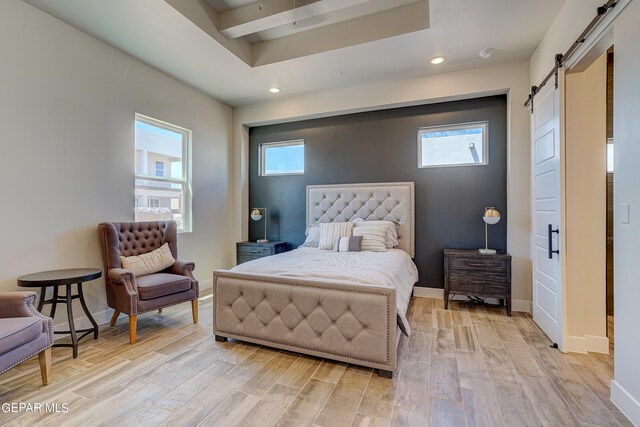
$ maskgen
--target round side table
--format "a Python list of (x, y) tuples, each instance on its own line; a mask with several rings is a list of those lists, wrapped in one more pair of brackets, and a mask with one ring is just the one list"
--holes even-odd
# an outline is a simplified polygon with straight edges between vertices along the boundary
[[(49, 317), (54, 318), (58, 302), (66, 304), (69, 329), (68, 331), (54, 331), (54, 334), (69, 334), (71, 337), (72, 344), (53, 344), (54, 347), (73, 347), (73, 359), (77, 358), (78, 352), (78, 341), (93, 332), (94, 339), (98, 339), (98, 325), (91, 315), (86, 305), (83, 294), (82, 285), (84, 283), (101, 277), (102, 273), (100, 269), (88, 268), (80, 268), (78, 269), (69, 269), (48, 271), (40, 272), (22, 276), (17, 279), (17, 286), (31, 288), (37, 287), (41, 288), (37, 309), (41, 313), (45, 304), (51, 304), (51, 309)], [(74, 323), (72, 307), (72, 300), (79, 299), (82, 309), (93, 326), (92, 328), (76, 330)], [(53, 298), (46, 300), (46, 291), (48, 287), (53, 287)], [(66, 286), (66, 295), (59, 295), (59, 286)], [(77, 293), (72, 295), (72, 284), (76, 283), (77, 289)], [(76, 333), (83, 333), (79, 338)]]

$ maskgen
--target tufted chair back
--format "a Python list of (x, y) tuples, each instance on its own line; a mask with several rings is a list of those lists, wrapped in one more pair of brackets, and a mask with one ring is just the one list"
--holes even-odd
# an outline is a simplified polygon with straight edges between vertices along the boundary
[(174, 259), (178, 259), (177, 254), (177, 225), (175, 221), (157, 221), (152, 222), (137, 222), (105, 223), (99, 224), (103, 233), (103, 255), (105, 271), (114, 268), (122, 268), (120, 256), (135, 256), (150, 252), (161, 247), (164, 243), (168, 243), (169, 247)]

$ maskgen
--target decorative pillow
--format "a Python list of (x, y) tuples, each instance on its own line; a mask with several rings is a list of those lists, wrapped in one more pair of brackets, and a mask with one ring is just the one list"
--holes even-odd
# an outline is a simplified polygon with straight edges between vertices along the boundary
[(307, 230), (305, 242), (300, 247), (309, 247), (318, 248), (320, 240), (320, 226), (317, 224), (311, 224)]
[(386, 232), (385, 243), (387, 250), (398, 246), (398, 239), (397, 230), (398, 224), (392, 221), (386, 220), (365, 220), (361, 218), (357, 218), (353, 220), (354, 223), (354, 227), (367, 226), (382, 226), (386, 227)]
[(353, 229), (353, 236), (363, 236), (361, 251), (370, 251), (383, 252), (387, 249), (385, 244), (387, 229), (387, 227), (381, 226), (358, 226)]
[(351, 236), (354, 224), (350, 222), (337, 222), (335, 223), (320, 223), (320, 234), (319, 249), (328, 250), (332, 250), (338, 237), (347, 237)]
[(135, 256), (125, 257), (121, 256), (122, 267), (127, 270), (131, 271), (136, 276), (141, 276), (151, 274), (165, 269), (173, 265), (175, 261), (167, 243), (166, 243), (159, 248), (151, 252)]
[(349, 237), (339, 237), (337, 240), (335, 245), (333, 249), (334, 252), (360, 252), (362, 243), (362, 236), (351, 236)]

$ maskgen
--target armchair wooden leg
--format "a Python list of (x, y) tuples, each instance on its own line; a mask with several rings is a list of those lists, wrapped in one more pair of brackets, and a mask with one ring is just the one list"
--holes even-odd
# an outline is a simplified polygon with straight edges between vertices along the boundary
[(120, 314), (120, 311), (116, 310), (115, 310), (113, 315), (110, 321), (110, 325), (111, 327), (115, 326), (117, 320)]
[(192, 309), (193, 324), (194, 323), (198, 323), (198, 301), (199, 300), (195, 299), (191, 301)]
[(51, 369), (51, 348), (47, 348), (38, 354), (38, 357), (40, 366), (42, 381), (43, 385), (48, 385), (50, 381)]
[(137, 322), (137, 315), (133, 315), (129, 316), (129, 325), (130, 339), (130, 343), (131, 345), (135, 344), (136, 340)]
[(160, 313), (161, 314), (163, 310), (164, 309), (160, 308), (158, 309), (158, 313)]

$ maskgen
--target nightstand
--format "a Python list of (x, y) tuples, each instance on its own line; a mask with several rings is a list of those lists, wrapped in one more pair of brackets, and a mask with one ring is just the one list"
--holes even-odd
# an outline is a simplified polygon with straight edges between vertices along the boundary
[(484, 255), (475, 250), (444, 249), (444, 272), (445, 276), (444, 293), (444, 305), (447, 310), (450, 294), (498, 298), (506, 301), (507, 314), (511, 317), (511, 255), (499, 252), (492, 255)]
[(286, 242), (275, 242), (259, 243), (251, 241), (236, 242), (236, 253), (237, 265), (245, 262), (280, 253), (288, 251), (288, 246)]

